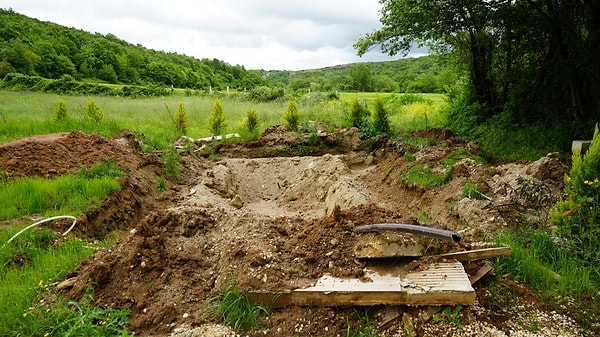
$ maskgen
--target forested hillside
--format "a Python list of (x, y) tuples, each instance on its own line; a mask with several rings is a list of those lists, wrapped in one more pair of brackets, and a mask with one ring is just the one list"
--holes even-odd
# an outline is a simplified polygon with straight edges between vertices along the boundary
[[(93, 34), (85, 31), (27, 17), (11, 10), (0, 9), (0, 79), (5, 79), (2, 87), (65, 93), (109, 94), (130, 95), (140, 94), (145, 95), (161, 95), (170, 92), (163, 87), (186, 88), (207, 91), (211, 88), (217, 90), (232, 89), (249, 90), (251, 98), (258, 100), (270, 100), (282, 97), (286, 87), (288, 92), (327, 91), (424, 92), (442, 92), (457, 81), (459, 74), (445, 56), (430, 56), (392, 61), (348, 64), (325, 68), (299, 71), (263, 70), (248, 70), (238, 64), (234, 66), (216, 59), (201, 59), (179, 54), (153, 50), (126, 42), (113, 35)], [(104, 86), (93, 85), (88, 82), (149, 86), (160, 86), (146, 92), (130, 87), (114, 91)], [(59, 81), (50, 81), (45, 79), (62, 79)]]
[(109, 83), (134, 84), (157, 84), (177, 87), (198, 89), (212, 87), (218, 89), (228, 86), (234, 88), (251, 88), (266, 83), (260, 72), (247, 70), (242, 66), (238, 65), (233, 66), (216, 59), (199, 59), (175, 53), (168, 53), (148, 49), (140, 45), (133, 45), (113, 35), (92, 34), (84, 31), (30, 18), (10, 10), (0, 9), (0, 74), (0, 78), (4, 78), (6, 74), (16, 72), (27, 75), (38, 75), (45, 78), (57, 79), (64, 75), (70, 75), (79, 80), (87, 79)]
[(265, 76), (273, 83), (277, 83), (281, 86), (288, 86), (293, 90), (333, 91), (337, 90), (344, 91), (383, 92), (437, 93), (444, 92), (447, 87), (454, 85), (459, 78), (461, 73), (452, 64), (448, 56), (444, 55), (435, 56), (431, 55), (417, 58), (409, 58), (392, 61), (355, 63), (324, 68), (298, 71), (268, 71)]

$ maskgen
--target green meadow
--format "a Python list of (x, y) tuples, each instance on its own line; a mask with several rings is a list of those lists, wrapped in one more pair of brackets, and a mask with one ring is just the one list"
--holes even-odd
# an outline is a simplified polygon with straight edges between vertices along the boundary
[[(173, 117), (180, 103), (184, 106), (190, 125), (187, 135), (193, 138), (200, 138), (210, 136), (208, 121), (216, 96), (204, 95), (187, 95), (179, 93), (170, 96), (143, 98), (132, 98), (101, 96), (70, 96), (33, 92), (0, 91), (0, 121), (2, 128), (0, 135), (0, 144), (19, 137), (56, 132), (78, 130), (99, 133), (108, 137), (122, 129), (128, 129), (142, 137), (150, 144), (159, 147), (164, 147), (179, 136), (174, 126)], [(445, 119), (442, 109), (446, 104), (444, 94), (408, 94), (421, 99), (405, 105), (400, 98), (405, 94), (381, 94), (387, 105), (392, 130), (403, 131), (433, 127), (444, 127)], [(267, 127), (284, 123), (283, 116), (287, 108), (287, 99), (270, 102), (252, 102), (243, 98), (243, 94), (236, 93), (231, 95), (219, 95), (223, 107), (226, 126), (224, 133), (243, 133), (242, 122), (248, 109), (255, 109), (260, 120), (259, 131), (263, 131)], [(301, 124), (310, 121), (324, 122), (337, 126), (345, 126), (344, 116), (350, 101), (356, 97), (365, 101), (370, 110), (377, 95), (372, 93), (341, 93), (339, 99), (329, 99), (318, 93), (296, 98), (301, 116)], [(91, 98), (104, 112), (104, 117), (99, 124), (85, 119), (85, 106)], [(66, 102), (69, 116), (67, 120), (53, 121), (53, 107), (59, 98)]]

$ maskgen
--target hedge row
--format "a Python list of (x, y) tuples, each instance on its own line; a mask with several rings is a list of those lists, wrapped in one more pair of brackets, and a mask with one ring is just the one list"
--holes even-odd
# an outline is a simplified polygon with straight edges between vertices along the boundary
[(143, 86), (124, 86), (120, 87), (114, 86), (110, 86), (97, 83), (88, 83), (75, 81), (72, 76), (66, 75), (57, 80), (44, 78), (39, 76), (32, 76), (16, 73), (8, 73), (0, 83), (0, 89), (15, 90), (27, 90), (59, 94), (78, 95), (97, 95), (116, 96), (135, 97), (164, 96), (172, 94), (172, 89), (157, 85)]

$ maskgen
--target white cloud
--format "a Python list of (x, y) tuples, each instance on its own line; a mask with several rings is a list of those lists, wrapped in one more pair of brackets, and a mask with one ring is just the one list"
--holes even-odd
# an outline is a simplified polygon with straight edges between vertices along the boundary
[(290, 0), (286, 1), (266, 0), (224, 0), (214, 1), (172, 0), (168, 2), (161, 0), (82, 0), (78, 1), (56, 0), (22, 0), (16, 1), (0, 0), (0, 7), (9, 8), (28, 16), (92, 32), (111, 33), (126, 41), (153, 49), (179, 53), (201, 58), (216, 58), (232, 64), (240, 64), (249, 69), (279, 69), (292, 70), (316, 68), (354, 62), (396, 59), (373, 51), (359, 58), (352, 46), (359, 37), (380, 27), (378, 18), (380, 6), (377, 1), (353, 0), (340, 1), (334, 0)]

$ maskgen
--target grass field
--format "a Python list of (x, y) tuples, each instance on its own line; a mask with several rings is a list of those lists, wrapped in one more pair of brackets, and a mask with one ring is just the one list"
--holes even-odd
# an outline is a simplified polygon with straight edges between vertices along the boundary
[[(182, 94), (176, 94), (172, 96), (135, 99), (119, 97), (97, 96), (63, 96), (52, 94), (26, 92), (0, 91), (0, 123), (2, 127), (0, 134), (0, 144), (15, 138), (33, 135), (63, 131), (80, 130), (99, 133), (107, 137), (125, 128), (144, 135), (147, 141), (152, 145), (163, 147), (178, 136), (172, 122), (172, 117), (177, 110), (179, 103), (184, 105), (190, 124), (188, 136), (195, 138), (210, 136), (207, 120), (211, 112), (215, 97), (209, 96), (189, 96)], [(445, 119), (440, 110), (445, 105), (444, 94), (424, 94), (421, 101), (408, 104), (399, 104), (393, 99), (402, 95), (380, 94), (388, 101), (389, 116), (392, 129), (397, 131), (445, 126)], [(266, 127), (284, 123), (283, 115), (287, 108), (287, 101), (279, 101), (264, 103), (258, 103), (241, 99), (239, 95), (225, 96), (221, 97), (227, 127), (223, 133), (241, 132), (243, 120), (248, 109), (255, 109), (261, 121), (259, 131), (263, 131)], [(357, 96), (370, 107), (377, 94), (371, 93), (342, 93), (339, 100), (330, 100), (302, 97), (297, 100), (302, 124), (310, 120), (329, 123), (338, 126), (343, 126), (345, 111), (350, 101)], [(93, 99), (104, 112), (104, 117), (101, 123), (94, 123), (85, 119), (85, 107), (89, 99)], [(53, 121), (54, 104), (59, 99), (64, 100), (68, 107), (69, 121)]]

